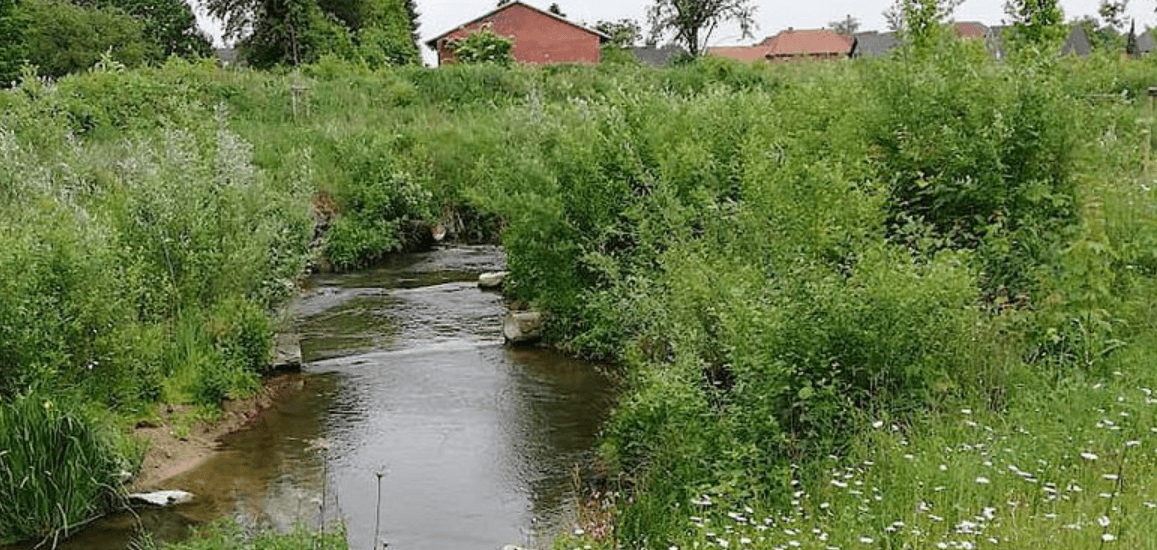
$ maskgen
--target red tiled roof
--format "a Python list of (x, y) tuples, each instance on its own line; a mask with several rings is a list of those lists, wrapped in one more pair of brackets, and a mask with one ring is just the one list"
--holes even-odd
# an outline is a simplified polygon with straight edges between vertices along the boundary
[(977, 22), (959, 22), (955, 24), (955, 29), (959, 37), (967, 39), (981, 39), (985, 38), (988, 32), (988, 27), (981, 23)]
[(853, 43), (853, 38), (827, 29), (809, 30), (795, 30), (789, 29), (765, 41), (769, 57), (821, 56), (846, 55), (850, 53)]
[(707, 55), (734, 59), (747, 62), (766, 59), (767, 47), (756, 45), (758, 46), (740, 46), (710, 47), (707, 51)]

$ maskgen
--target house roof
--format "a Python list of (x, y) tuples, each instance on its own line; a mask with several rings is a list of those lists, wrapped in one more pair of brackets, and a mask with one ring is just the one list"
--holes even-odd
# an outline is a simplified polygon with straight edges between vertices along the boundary
[(484, 21), (501, 12), (509, 9), (515, 6), (522, 6), (537, 13), (559, 21), (579, 29), (595, 35), (599, 37), (601, 41), (606, 41), (612, 39), (608, 35), (593, 29), (572, 22), (563, 17), (534, 7), (521, 1), (516, 0), (502, 5), (491, 11), (474, 19), (459, 25), (427, 41), (426, 45), (432, 49), (437, 49), (437, 42), (451, 34), (468, 28), (476, 24)]
[(1090, 55), (1092, 48), (1091, 43), (1083, 26), (1079, 25), (1072, 25), (1069, 35), (1062, 47), (1061, 54), (1064, 55), (1074, 54), (1083, 57)]
[(989, 30), (987, 26), (979, 22), (957, 22), (954, 26), (959, 37), (967, 39), (982, 39), (987, 37)]
[(680, 53), (686, 53), (685, 49), (677, 45), (668, 45), (661, 47), (637, 47), (632, 50), (638, 60), (646, 64), (654, 66), (664, 66)]
[(1137, 51), (1142, 54), (1148, 53), (1157, 49), (1157, 44), (1151, 31), (1147, 30), (1137, 34), (1136, 39)]
[(829, 29), (801, 30), (795, 30), (790, 28), (765, 41), (768, 57), (787, 57), (809, 55), (837, 55), (850, 53), (854, 40), (851, 36), (839, 34)]
[(899, 46), (900, 42), (893, 32), (881, 33), (874, 31), (854, 34), (855, 41), (852, 52), (852, 55), (856, 57), (872, 57), (885, 54)]
[(765, 46), (734, 46), (712, 47), (708, 48), (707, 55), (719, 57), (724, 57), (747, 62), (766, 59), (768, 50)]

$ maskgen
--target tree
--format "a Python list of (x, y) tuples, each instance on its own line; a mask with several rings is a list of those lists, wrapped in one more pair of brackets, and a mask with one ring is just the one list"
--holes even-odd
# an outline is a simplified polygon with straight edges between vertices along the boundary
[(1009, 16), (1012, 29), (1012, 42), (1022, 42), (1026, 45), (1035, 47), (1040, 51), (1051, 51), (1063, 41), (1066, 31), (1063, 25), (1063, 15), (1056, 0), (1007, 0), (1004, 7), (1005, 13)]
[(1102, 0), (1098, 12), (1106, 24), (1120, 33), (1124, 31), (1127, 7), (1128, 7), (1128, 0), (1120, 0), (1114, 1), (1106, 0)]
[(567, 16), (562, 12), (558, 3), (552, 3), (548, 10), (552, 14), (565, 18)]
[(629, 18), (625, 18), (617, 21), (599, 21), (594, 28), (598, 31), (610, 37), (609, 46), (620, 48), (629, 48), (635, 46), (642, 36), (642, 30), (639, 24), (634, 20)]
[(698, 57), (706, 51), (707, 44), (713, 32), (723, 23), (734, 22), (738, 24), (744, 38), (753, 38), (752, 30), (757, 27), (754, 17), (756, 7), (751, 0), (656, 0), (648, 9), (651, 39), (657, 43), (665, 35), (673, 34), (676, 42), (685, 46), (692, 57)]
[(173, 55), (185, 57), (208, 56), (212, 54), (212, 46), (210, 40), (199, 27), (191, 7), (182, 0), (69, 0), (74, 4), (89, 8), (121, 9), (144, 24), (144, 36), (159, 46), (159, 57), (164, 58)]
[(1126, 48), (1126, 53), (1131, 57), (1138, 57), (1140, 54), (1135, 31), (1135, 22), (1131, 22), (1130, 29), (1127, 37)]
[(0, 0), (0, 88), (4, 88), (16, 81), (20, 74), (20, 69), (28, 54), (23, 31), (26, 25), (18, 16), (16, 0)]
[(398, 65), (418, 62), (418, 50), (414, 40), (416, 11), (402, 0), (207, 0), (206, 5), (211, 15), (224, 21), (226, 37), (240, 40), (249, 62), (256, 67), (267, 67), (279, 64), (295, 64), (312, 62), (327, 54), (349, 59), (359, 59), (372, 64)]
[(939, 34), (941, 26), (949, 19), (951, 15), (963, 0), (895, 0), (894, 4), (884, 12), (889, 28), (902, 34), (909, 43), (918, 50), (922, 50), (930, 46)]
[(21, 0), (11, 15), (23, 22), (22, 34), (27, 62), (38, 67), (39, 75), (57, 77), (90, 69), (106, 55), (114, 61), (130, 66), (138, 65), (155, 56), (157, 47), (145, 37), (142, 23), (119, 9), (87, 8), (52, 0)]
[(860, 21), (849, 14), (844, 19), (835, 21), (829, 22), (828, 26), (834, 31), (839, 34), (851, 36), (860, 28)]

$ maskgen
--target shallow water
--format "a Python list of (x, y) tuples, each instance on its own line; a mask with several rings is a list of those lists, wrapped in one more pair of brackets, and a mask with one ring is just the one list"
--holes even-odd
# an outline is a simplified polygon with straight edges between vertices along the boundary
[[(540, 349), (514, 349), (502, 345), (499, 320), (506, 309), (499, 294), (480, 291), (474, 283), (479, 273), (503, 268), (501, 250), (491, 247), (459, 247), (403, 256), (379, 268), (352, 274), (317, 276), (302, 297), (299, 307), (306, 388), (278, 402), (256, 425), (223, 439), (223, 452), (198, 468), (171, 481), (165, 488), (189, 490), (198, 500), (171, 510), (142, 513), (139, 522), (159, 540), (178, 538), (191, 525), (230, 514), (246, 524), (286, 527), (299, 520), (318, 525), (324, 512), (328, 519), (345, 518), (352, 549), (372, 547), (380, 473), (380, 539), (396, 549), (500, 548), (507, 543), (542, 546), (569, 521), (576, 501), (576, 482), (590, 463), (595, 437), (615, 398), (615, 388), (603, 368)], [(66, 548), (125, 549), (137, 519), (123, 515), (110, 517), (68, 542)]]

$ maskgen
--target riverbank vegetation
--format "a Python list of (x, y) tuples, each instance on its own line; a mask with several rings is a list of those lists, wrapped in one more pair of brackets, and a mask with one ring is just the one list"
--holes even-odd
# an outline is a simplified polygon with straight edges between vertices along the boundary
[(0, 493), (29, 495), (37, 519), (0, 517), (3, 541), (49, 532), (84, 520), (135, 454), (118, 428), (154, 414), (157, 402), (215, 403), (253, 389), (268, 363), (274, 312), (311, 260), (353, 270), (400, 249), (436, 223), (464, 240), (501, 240), (508, 254), (510, 297), (551, 312), (550, 340), (572, 353), (626, 363), (629, 389), (604, 436), (616, 528), (580, 544), (639, 547), (885, 547), (989, 544), (1147, 547), (1157, 522), (1154, 374), (1149, 364), (1157, 349), (1157, 208), (1146, 160), (1154, 122), (1145, 95), (1154, 61), (1115, 58), (992, 60), (975, 44), (946, 39), (887, 59), (816, 65), (748, 66), (713, 58), (674, 68), (464, 66), (375, 70), (329, 56), (293, 72), (254, 72), (174, 59), (160, 67), (124, 70), (112, 59), (85, 74), (50, 81), (28, 73), (0, 104), (0, 397), (3, 434), (27, 434), (35, 468), (4, 454)]

